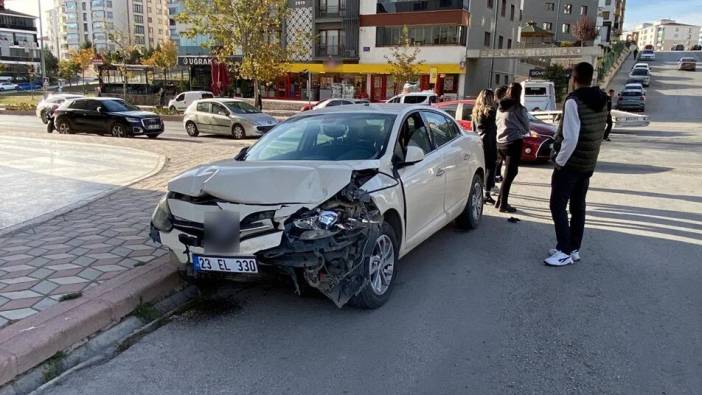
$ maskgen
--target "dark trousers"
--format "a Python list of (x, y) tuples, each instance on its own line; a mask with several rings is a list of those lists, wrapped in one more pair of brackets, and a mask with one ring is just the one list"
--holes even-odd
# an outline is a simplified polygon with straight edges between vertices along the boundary
[(491, 136), (486, 135), (482, 137), (484, 154), (486, 171), (486, 176), (485, 189), (489, 194), (492, 189), (495, 185), (495, 176), (497, 157), (497, 147), (496, 138), (494, 134)]
[[(583, 173), (567, 169), (554, 169), (551, 182), (550, 209), (555, 227), (557, 242), (556, 249), (568, 255), (574, 250), (580, 250), (585, 226), (586, 206), (586, 197), (592, 172)], [(566, 209), (569, 205), (570, 221)]]
[(606, 127), (604, 137), (605, 141), (608, 138), (613, 126), (613, 120), (611, 114), (609, 114), (607, 118), (606, 125)]
[(505, 173), (501, 184), (496, 206), (497, 207), (509, 207), (508, 199), (512, 183), (517, 176), (523, 143), (524, 142), (520, 139), (506, 144), (498, 144), (498, 152), (499, 156), (505, 165)]

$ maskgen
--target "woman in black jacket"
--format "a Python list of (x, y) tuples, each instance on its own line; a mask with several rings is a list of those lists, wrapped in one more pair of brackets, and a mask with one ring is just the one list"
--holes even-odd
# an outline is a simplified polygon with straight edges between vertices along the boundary
[(485, 193), (484, 201), (494, 205), (495, 201), (490, 194), (495, 185), (495, 175), (497, 155), (496, 132), (497, 132), (496, 119), (496, 105), (493, 91), (487, 89), (480, 92), (472, 113), (472, 122), (473, 130), (479, 134), (483, 142), (483, 146), (486, 170)]

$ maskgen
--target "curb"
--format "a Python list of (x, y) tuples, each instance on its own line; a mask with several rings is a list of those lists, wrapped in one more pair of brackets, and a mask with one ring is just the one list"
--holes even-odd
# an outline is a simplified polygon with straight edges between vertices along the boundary
[[(145, 266), (132, 269), (86, 292), (83, 297), (57, 304), (44, 311), (3, 328), (0, 332), (0, 386), (7, 384), (53, 356), (58, 355), (88, 337), (106, 328), (117, 325), (140, 305), (158, 300), (172, 293), (184, 285), (175, 265), (169, 263), (170, 255), (166, 255)], [(28, 374), (28, 381), (36, 382), (36, 378), (43, 375), (35, 370)], [(16, 382), (14, 386), (22, 392), (28, 388)], [(133, 331), (133, 323), (127, 323), (125, 327)], [(81, 362), (76, 360), (74, 366)], [(113, 333), (107, 337), (115, 337)], [(6, 390), (8, 386), (0, 390)]]
[[(161, 171), (167, 162), (166, 156), (162, 154), (157, 154), (153, 152), (126, 147), (120, 147), (120, 149), (131, 150), (150, 153), (158, 156), (158, 161), (152, 170), (148, 173), (135, 179), (128, 183), (106, 191), (101, 192), (89, 198), (83, 199), (68, 205), (16, 224), (0, 229), (0, 237), (17, 232), (21, 231), (48, 221), (54, 218), (85, 206), (93, 202), (129, 187), (137, 183), (155, 175)], [(98, 144), (79, 142), (73, 144), (78, 144), (96, 146), (102, 146), (102, 144)], [(18, 138), (33, 139), (30, 138), (14, 136)]]

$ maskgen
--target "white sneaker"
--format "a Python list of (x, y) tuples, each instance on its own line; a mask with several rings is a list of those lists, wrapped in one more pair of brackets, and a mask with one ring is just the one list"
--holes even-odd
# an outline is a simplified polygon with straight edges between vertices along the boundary
[(572, 256), (559, 251), (557, 251), (549, 257), (544, 260), (544, 263), (549, 266), (559, 267), (569, 265), (574, 263)]
[[(579, 252), (579, 250), (573, 250), (571, 254), (571, 256), (574, 262), (579, 262), (581, 259)], [(548, 254), (550, 255), (554, 255), (558, 250), (554, 248), (548, 250)]]

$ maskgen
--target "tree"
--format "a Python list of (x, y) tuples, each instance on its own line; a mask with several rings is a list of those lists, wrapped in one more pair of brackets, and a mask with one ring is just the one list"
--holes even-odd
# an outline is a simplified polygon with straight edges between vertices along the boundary
[(59, 62), (58, 60), (49, 49), (46, 45), (43, 49), (44, 56), (45, 68), (48, 77), (54, 77), (57, 75), (59, 67)]
[(598, 33), (595, 23), (590, 20), (590, 18), (585, 15), (582, 15), (575, 25), (573, 29), (573, 35), (580, 43), (581, 47), (587, 42), (594, 40), (597, 37)]
[(116, 31), (108, 34), (108, 40), (116, 46), (117, 50), (107, 54), (106, 58), (109, 64), (117, 64), (117, 67), (123, 79), (123, 97), (126, 101), (127, 95), (127, 91), (128, 69), (127, 64), (134, 64), (132, 61), (135, 56), (140, 57), (139, 47), (134, 42), (129, 34), (124, 34), (120, 31)]
[(89, 40), (87, 40), (83, 42), (80, 47), (82, 49), (93, 49), (93, 43)]
[[(260, 84), (273, 81), (286, 72), (288, 63), (296, 57), (302, 46), (298, 43), (285, 43), (281, 38), (288, 11), (288, 0), (184, 0), (184, 10), (176, 19), (182, 23), (189, 25), (188, 29), (180, 34), (188, 38), (199, 36), (210, 37), (203, 46), (209, 49), (218, 63), (223, 63), (236, 70), (242, 78), (253, 80), (255, 105), (260, 109), (262, 106), (260, 94)], [(231, 57), (236, 54), (242, 54), (241, 63), (234, 62)], [(304, 35), (296, 35), (300, 41)]]
[(552, 64), (545, 68), (545, 74), (544, 79), (548, 81), (553, 81), (556, 95), (557, 102), (561, 102), (568, 86), (568, 74), (566, 70), (562, 65), (558, 64)]
[(71, 85), (71, 80), (76, 76), (79, 71), (78, 66), (71, 60), (60, 60), (58, 67), (58, 77), (67, 80)]
[(151, 55), (143, 61), (143, 64), (152, 66), (161, 69), (164, 77), (164, 81), (167, 80), (167, 75), (170, 70), (177, 65), (177, 45), (171, 40), (166, 40), (153, 51)]
[(399, 43), (391, 49), (391, 54), (385, 57), (391, 67), (391, 74), (395, 82), (398, 86), (402, 86), (406, 83), (417, 79), (419, 72), (419, 66), (424, 62), (418, 60), (420, 48), (412, 45), (410, 40), (407, 26), (403, 26)]
[(83, 85), (83, 92), (85, 95), (85, 71), (92, 65), (92, 61), (95, 56), (94, 50), (92, 48), (84, 48), (77, 51), (71, 53), (70, 56), (71, 61), (73, 62), (80, 71), (82, 79)]

